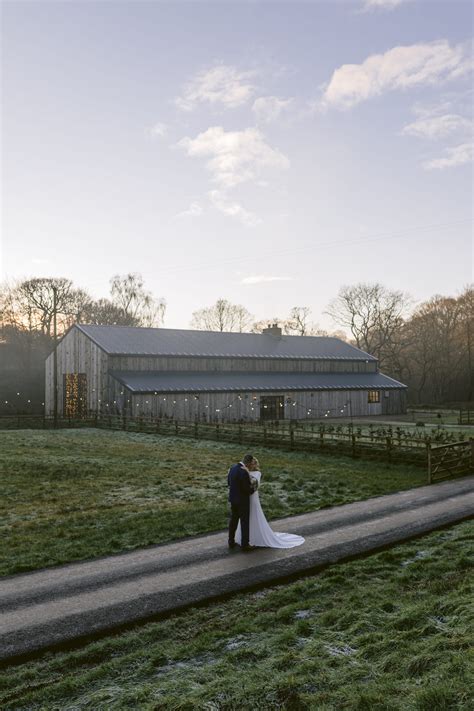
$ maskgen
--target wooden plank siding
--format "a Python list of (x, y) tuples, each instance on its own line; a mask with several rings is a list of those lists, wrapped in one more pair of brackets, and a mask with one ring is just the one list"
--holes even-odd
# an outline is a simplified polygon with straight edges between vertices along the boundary
[(266, 372), (327, 372), (338, 373), (342, 372), (357, 373), (377, 373), (377, 361), (359, 361), (332, 359), (318, 360), (304, 359), (252, 358), (186, 357), (182, 356), (170, 357), (125, 356), (109, 356), (109, 370), (152, 371), (204, 371), (208, 372), (225, 371)]
[[(79, 373), (85, 373), (87, 377), (87, 411), (99, 411), (101, 403), (108, 400), (108, 356), (84, 334), (76, 328), (72, 328), (58, 344), (57, 349), (58, 384), (58, 415), (63, 417), (63, 402), (64, 398), (63, 379), (64, 374)], [(45, 413), (48, 417), (54, 413), (54, 382), (53, 352), (46, 359), (45, 404)]]
[(405, 394), (397, 390), (390, 390), (387, 399), (381, 391), (381, 402), (372, 405), (369, 412), (368, 395), (367, 390), (347, 390), (309, 391), (242, 392), (239, 399), (238, 393), (199, 393), (197, 398), (192, 394), (175, 393), (157, 394), (133, 394), (122, 387), (127, 413), (135, 417), (140, 416), (158, 418), (166, 417), (182, 421), (195, 420), (216, 422), (245, 420), (244, 421), (260, 420), (260, 396), (284, 396), (284, 419), (296, 420), (325, 418), (327, 413), (328, 419), (339, 417), (378, 415), (391, 411), (401, 412), (398, 408), (402, 406), (400, 396)]

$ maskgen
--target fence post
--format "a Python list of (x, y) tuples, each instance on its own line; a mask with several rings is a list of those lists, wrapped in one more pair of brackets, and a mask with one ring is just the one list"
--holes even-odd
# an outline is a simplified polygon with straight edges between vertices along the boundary
[(294, 432), (293, 428), (290, 428), (290, 450), (293, 450), (294, 448)]
[(220, 432), (219, 428), (219, 424), (217, 421), (216, 426), (216, 440), (219, 440), (219, 432)]
[(179, 428), (178, 421), (175, 421), (175, 435), (178, 435), (179, 433)]
[(194, 426), (194, 436), (197, 440), (199, 435), (198, 430), (198, 421), (195, 421)]
[(352, 434), (351, 436), (352, 448), (352, 457), (355, 458), (356, 456), (356, 438), (355, 434)]
[(386, 440), (387, 449), (388, 459), (389, 464), (391, 464), (392, 458), (392, 446), (391, 437), (387, 437)]
[(428, 474), (428, 484), (432, 484), (432, 468), (431, 447), (431, 443), (427, 441), (427, 454)]
[(471, 471), (474, 472), (474, 438), (470, 438), (471, 450)]
[(239, 424), (238, 431), (238, 438), (239, 444), (242, 444), (242, 426), (243, 425)]

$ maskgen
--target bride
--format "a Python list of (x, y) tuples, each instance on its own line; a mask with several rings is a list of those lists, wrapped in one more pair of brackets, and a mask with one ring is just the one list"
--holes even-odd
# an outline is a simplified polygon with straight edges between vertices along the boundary
[[(250, 510), (249, 525), (250, 537), (249, 544), (255, 546), (277, 548), (290, 548), (298, 546), (304, 543), (305, 539), (297, 535), (286, 533), (278, 533), (273, 531), (267, 521), (260, 502), (258, 490), (250, 496)], [(262, 475), (259, 469), (259, 462), (255, 458), (253, 462), (248, 468), (251, 476), (257, 479), (259, 487)], [(235, 538), (237, 543), (241, 544), (241, 525), (239, 520)]]

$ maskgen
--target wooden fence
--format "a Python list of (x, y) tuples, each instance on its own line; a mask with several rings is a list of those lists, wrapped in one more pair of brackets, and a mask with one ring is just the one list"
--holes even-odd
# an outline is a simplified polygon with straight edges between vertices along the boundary
[(453, 476), (465, 474), (474, 473), (474, 439), (471, 440), (447, 444), (428, 448), (428, 480), (430, 484)]
[[(442, 478), (445, 472), (447, 476), (466, 472), (466, 451), (472, 452), (471, 440), (463, 442), (456, 441), (460, 434), (441, 430), (428, 434), (420, 429), (414, 433), (412, 429), (400, 427), (384, 427), (371, 423), (365, 423), (360, 426), (310, 422), (227, 423), (185, 422), (167, 419), (157, 419), (141, 417), (129, 418), (120, 415), (92, 413), (85, 418), (79, 420), (63, 418), (56, 422), (51, 418), (28, 415), (0, 416), (0, 429), (12, 429), (25, 428), (38, 429), (78, 427), (89, 427), (140, 432), (154, 434), (233, 443), (249, 449), (260, 447), (279, 448), (292, 451), (317, 452), (392, 463), (405, 463), (428, 468), (429, 482)], [(441, 450), (451, 454), (440, 455)], [(450, 470), (445, 469), (448, 464), (452, 465)], [(468, 468), (472, 466), (472, 458)]]
[(459, 412), (459, 424), (462, 425), (470, 425), (474, 424), (474, 410), (468, 409), (461, 409)]

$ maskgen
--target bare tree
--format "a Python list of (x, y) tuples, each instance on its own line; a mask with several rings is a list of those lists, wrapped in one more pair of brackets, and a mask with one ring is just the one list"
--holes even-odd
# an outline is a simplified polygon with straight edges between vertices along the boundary
[(4, 316), (11, 326), (15, 326), (18, 330), (31, 333), (38, 332), (51, 339), (53, 332), (53, 323), (56, 318), (58, 331), (63, 332), (78, 318), (90, 298), (85, 291), (75, 288), (71, 280), (63, 278), (34, 278), (16, 283), (6, 288), (3, 301)]
[(311, 321), (312, 315), (310, 307), (300, 307), (296, 306), (291, 309), (289, 317), (283, 322), (283, 329), (286, 334), (291, 335), (310, 336), (323, 335), (327, 335), (326, 332), (322, 331), (317, 324)]
[(163, 323), (166, 310), (166, 303), (164, 299), (155, 299), (151, 293), (145, 289), (143, 278), (137, 273), (130, 273), (124, 276), (116, 275), (110, 280), (112, 302), (117, 308), (122, 310), (123, 314), (130, 319), (137, 322), (141, 326), (149, 327), (158, 326)]
[(84, 323), (102, 325), (113, 325), (137, 327), (141, 325), (138, 318), (128, 314), (121, 308), (108, 299), (102, 298), (97, 300), (88, 302), (82, 311), (81, 318)]
[(213, 306), (201, 309), (193, 313), (191, 323), (191, 327), (199, 330), (218, 331), (222, 332), (224, 331), (243, 332), (248, 330), (252, 322), (252, 316), (245, 307), (231, 303), (225, 299), (218, 299)]
[(461, 339), (465, 356), (466, 380), (466, 399), (470, 402), (474, 400), (474, 285), (466, 287), (458, 300), (460, 305), (460, 319)]
[(318, 325), (311, 320), (312, 316), (310, 307), (293, 307), (288, 317), (284, 319), (280, 318), (266, 319), (255, 322), (252, 326), (251, 332), (260, 333), (271, 324), (277, 324), (285, 335), (316, 336), (325, 336), (330, 335), (325, 331), (320, 329)]
[(342, 287), (336, 299), (332, 301), (326, 311), (338, 325), (349, 329), (355, 341), (357, 347), (376, 356), (383, 368), (393, 357), (393, 353), (397, 348), (398, 336), (406, 315), (411, 305), (411, 298), (402, 292), (390, 290), (378, 283), (374, 284), (359, 283), (355, 285)]

